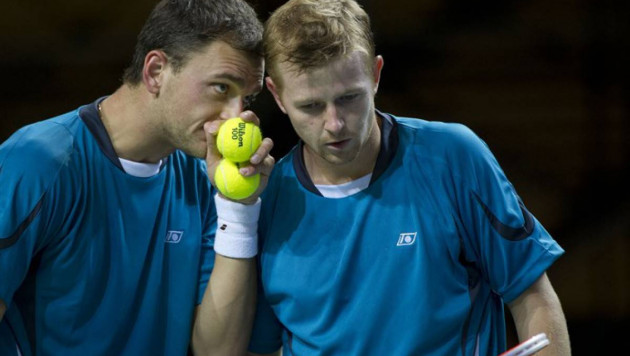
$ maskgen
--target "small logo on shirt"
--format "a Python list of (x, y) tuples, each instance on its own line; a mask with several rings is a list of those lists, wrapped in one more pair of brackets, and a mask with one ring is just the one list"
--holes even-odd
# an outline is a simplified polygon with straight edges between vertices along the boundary
[(410, 233), (401, 233), (399, 236), (398, 243), (397, 241), (397, 246), (408, 246), (414, 244), (416, 240), (417, 232), (414, 232)]
[(167, 231), (167, 233), (165, 241), (167, 243), (178, 243), (180, 242), (184, 232), (183, 231), (179, 231), (169, 230), (171, 231)]

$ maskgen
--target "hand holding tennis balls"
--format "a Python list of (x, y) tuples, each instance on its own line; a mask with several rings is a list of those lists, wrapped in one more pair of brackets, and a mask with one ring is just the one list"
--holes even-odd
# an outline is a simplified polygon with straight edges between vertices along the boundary
[(240, 118), (236, 117), (230, 119), (223, 123), (219, 129), (216, 141), (218, 151), (222, 154), (223, 158), (215, 171), (214, 179), (217, 189), (225, 196), (231, 199), (238, 200), (244, 199), (255, 193), (260, 183), (260, 174), (245, 177), (239, 173), (239, 168), (247, 165), (251, 156), (256, 152), (262, 141), (262, 135), (258, 126), (250, 122), (247, 122)]
[(237, 117), (229, 119), (220, 126), (217, 137), (217, 148), (223, 157), (233, 162), (247, 162), (260, 145), (262, 140), (262, 135), (258, 126), (250, 122), (246, 122), (242, 118)]
[(214, 178), (216, 186), (218, 189), (224, 196), (234, 200), (242, 200), (252, 195), (257, 189), (260, 183), (260, 173), (246, 177), (239, 173), (239, 169), (242, 165), (237, 162), (236, 163), (224, 158), (221, 161), (216, 169)]

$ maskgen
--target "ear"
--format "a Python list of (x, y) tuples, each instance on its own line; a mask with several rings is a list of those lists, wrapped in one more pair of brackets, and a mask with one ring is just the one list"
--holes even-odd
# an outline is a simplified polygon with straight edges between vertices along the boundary
[(380, 55), (379, 55), (375, 57), (373, 69), (373, 77), (375, 85), (374, 86), (374, 94), (376, 94), (380, 80), (381, 75), (381, 71), (384, 65), (384, 61), (382, 56)]
[(153, 50), (148, 52), (145, 58), (142, 75), (144, 85), (149, 92), (156, 95), (159, 93), (162, 83), (164, 72), (168, 63), (168, 59), (165, 53), (159, 50)]
[(281, 101), (278, 91), (278, 89), (275, 84), (272, 78), (268, 76), (265, 81), (268, 89), (272, 94), (275, 100), (281, 111), (285, 114), (287, 114), (287, 112)]

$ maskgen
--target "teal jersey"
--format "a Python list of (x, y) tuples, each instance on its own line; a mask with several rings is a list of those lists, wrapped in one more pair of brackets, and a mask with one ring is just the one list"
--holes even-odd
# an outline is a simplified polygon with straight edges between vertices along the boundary
[(126, 174), (122, 169), (97, 112), (95, 102), (67, 114), (27, 126), (18, 131), (0, 146), (0, 297), (9, 307), (0, 326), (0, 355), (13, 355), (17, 343), (23, 355), (91, 355), (187, 355), (194, 309), (200, 302), (214, 264), (213, 242), (216, 222), (216, 214), (212, 197), (214, 193), (207, 178), (205, 162), (177, 151), (170, 155), (159, 173), (151, 177), (141, 178)]
[(321, 196), (310, 179), (304, 165), (301, 144), (276, 165), (264, 194), (259, 225), (260, 250), (259, 259), (260, 281), (259, 304), (250, 347), (252, 352), (267, 353), (283, 347), (283, 355), (398, 355), (497, 355), (506, 348), (503, 303), (512, 301), (530, 286), (564, 251), (527, 210), (486, 145), (468, 129), (462, 125), (395, 117), (379, 113), (382, 118), (382, 147), (369, 186), (356, 194), (334, 199)]

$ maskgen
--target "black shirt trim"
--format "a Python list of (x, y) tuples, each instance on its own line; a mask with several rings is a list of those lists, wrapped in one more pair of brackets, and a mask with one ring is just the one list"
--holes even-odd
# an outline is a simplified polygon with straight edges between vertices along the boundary
[(112, 144), (107, 131), (102, 121), (98, 109), (98, 105), (107, 97), (102, 97), (91, 103), (80, 108), (79, 115), (81, 119), (95, 138), (102, 151), (105, 155), (113, 164), (124, 172), (124, 170)]
[[(382, 118), (381, 137), (381, 143), (379, 152), (370, 182), (371, 184), (382, 175), (389, 166), (395, 155), (399, 144), (398, 129), (398, 124), (390, 114), (383, 113), (377, 110), (376, 113)], [(312, 181), (306, 169), (303, 155), (304, 143), (300, 140), (294, 152), (292, 161), (298, 181), (309, 191), (322, 197), (322, 195)]]
[(0, 239), (0, 250), (10, 247), (16, 243), (23, 233), (28, 227), (38, 214), (41, 209), (46, 194), (44, 194), (28, 216), (20, 225), (14, 233), (10, 237)]

